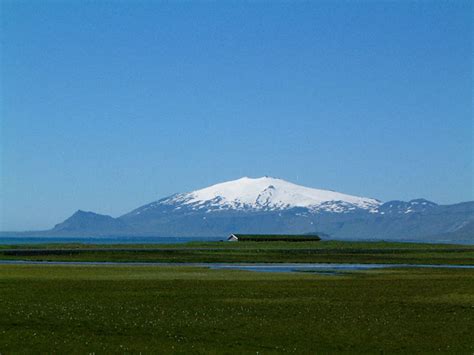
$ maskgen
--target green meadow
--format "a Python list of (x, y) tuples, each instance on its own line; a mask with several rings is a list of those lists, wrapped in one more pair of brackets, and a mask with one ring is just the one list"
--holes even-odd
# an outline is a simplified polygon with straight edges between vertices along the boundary
[(1, 246), (0, 251), (0, 259), (18, 260), (71, 261), (106, 261), (129, 262), (252, 262), (353, 263), (456, 264), (474, 265), (474, 245), (419, 244), (413, 243), (361, 242), (319, 241), (321, 242), (218, 242), (175, 244), (107, 245), (65, 244)]
[(216, 353), (255, 354), (288, 353), (312, 354), (317, 353), (423, 353), (446, 352), (472, 354), (474, 350), (474, 275), (473, 269), (392, 269), (349, 273), (338, 276), (326, 276), (308, 273), (265, 273), (185, 267), (8, 265), (0, 265), (0, 354), (43, 353), (167, 353), (188, 354)]

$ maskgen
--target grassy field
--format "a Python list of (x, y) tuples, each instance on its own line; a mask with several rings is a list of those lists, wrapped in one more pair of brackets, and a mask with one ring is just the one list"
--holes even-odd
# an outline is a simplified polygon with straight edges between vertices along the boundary
[(301, 242), (297, 243), (285, 242), (217, 242), (180, 244), (104, 245), (66, 244), (1, 246), (0, 251), (0, 259), (63, 261), (92, 261), (189, 262), (292, 262), (367, 263), (449, 264), (474, 265), (474, 246), (468, 245), (420, 244), (409, 243), (320, 241), (322, 242)]
[(460, 269), (403, 269), (360, 272), (336, 276), (325, 276), (310, 274), (268, 273), (176, 267), (121, 267), (0, 265), (0, 353), (152, 353), (234, 353), (238, 354), (301, 353), (415, 353), (449, 352), (473, 354), (474, 348), (474, 270)]

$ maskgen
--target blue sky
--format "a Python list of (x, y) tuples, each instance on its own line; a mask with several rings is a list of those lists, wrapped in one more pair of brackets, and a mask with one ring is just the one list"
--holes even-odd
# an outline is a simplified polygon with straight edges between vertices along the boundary
[(175, 192), (187, 191), (239, 177), (270, 175), (305, 185), (386, 200), (424, 197), (442, 204), (473, 200), (472, 7), (469, 1), (402, 1), (220, 2), (98, 1), (1, 1), (1, 131), (0, 230), (48, 229), (80, 208), (117, 216), (143, 204)]

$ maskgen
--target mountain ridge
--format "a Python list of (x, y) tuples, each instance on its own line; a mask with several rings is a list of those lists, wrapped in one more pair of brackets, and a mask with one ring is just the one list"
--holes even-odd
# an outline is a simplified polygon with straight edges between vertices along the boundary
[(335, 239), (367, 240), (372, 239), (425, 241), (423, 240), (449, 241), (474, 241), (474, 200), (450, 205), (440, 205), (422, 198), (405, 201), (394, 201), (383, 202), (376, 199), (345, 194), (334, 191), (309, 188), (271, 177), (253, 178), (244, 177), (239, 179), (216, 184), (205, 188), (185, 193), (178, 193), (141, 206), (117, 218), (79, 210), (49, 231), (38, 232), (47, 235), (69, 235), (108, 236), (112, 235), (143, 236), (216, 236), (223, 237), (231, 233), (289, 233), (301, 234), (318, 232), (326, 234)]
[(175, 194), (140, 207), (120, 217), (128, 216), (133, 213), (137, 214), (160, 205), (176, 205), (180, 208), (196, 210), (198, 209), (210, 211), (221, 210), (284, 210), (296, 207), (303, 207), (316, 210), (324, 209), (328, 211), (339, 212), (343, 210), (342, 205), (351, 208), (374, 209), (382, 203), (375, 199), (344, 194), (335, 191), (316, 189), (290, 183), (284, 180), (270, 177), (252, 178), (244, 177), (236, 180), (228, 181), (190, 192)]

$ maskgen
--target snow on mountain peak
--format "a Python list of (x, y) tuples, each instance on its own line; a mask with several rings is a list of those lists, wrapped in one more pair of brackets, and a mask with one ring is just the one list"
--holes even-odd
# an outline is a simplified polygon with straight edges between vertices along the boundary
[(337, 212), (349, 209), (359, 208), (372, 210), (379, 206), (380, 202), (374, 199), (349, 195), (327, 190), (315, 189), (294, 184), (281, 179), (264, 176), (259, 178), (243, 177), (239, 179), (216, 184), (193, 192), (175, 195), (164, 202), (168, 204), (179, 203), (197, 208), (205, 206), (220, 209), (240, 209), (244, 208), (261, 209), (285, 209), (295, 207), (303, 207), (315, 210), (323, 210)]

